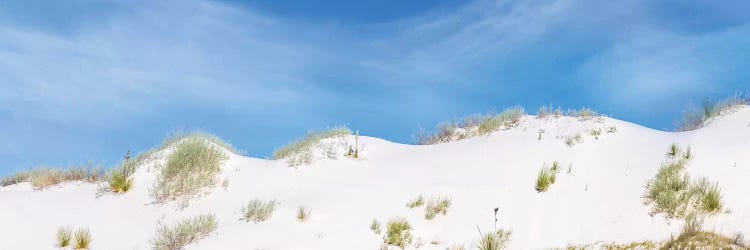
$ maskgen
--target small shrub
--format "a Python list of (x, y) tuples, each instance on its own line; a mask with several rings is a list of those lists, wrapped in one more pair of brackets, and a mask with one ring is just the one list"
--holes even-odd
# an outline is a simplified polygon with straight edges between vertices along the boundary
[(423, 205), (424, 205), (424, 199), (422, 195), (419, 195), (418, 197), (413, 200), (408, 202), (406, 205), (409, 208), (414, 208), (419, 207)]
[(74, 238), (75, 243), (74, 248), (77, 249), (89, 249), (92, 238), (90, 233), (88, 229), (83, 228), (78, 230), (75, 233), (75, 240)]
[(451, 199), (447, 197), (439, 197), (441, 198), (431, 199), (425, 207), (425, 219), (430, 220), (435, 218), (439, 214), (446, 215), (448, 209), (451, 205)]
[(656, 176), (646, 184), (647, 193), (644, 197), (646, 199), (645, 203), (654, 205), (651, 214), (662, 213), (666, 214), (668, 218), (682, 217), (688, 208), (690, 201), (693, 197), (693, 193), (689, 191), (689, 178), (684, 172), (685, 161), (679, 161), (666, 163), (660, 168)]
[(67, 247), (70, 245), (72, 237), (72, 230), (71, 228), (66, 226), (67, 227), (62, 227), (58, 228), (57, 235), (57, 246), (60, 247)]
[(573, 145), (578, 144), (583, 142), (583, 137), (580, 135), (582, 134), (577, 134), (571, 137), (567, 137), (565, 142), (566, 144), (567, 145), (572, 147)]
[(118, 193), (122, 193), (126, 192), (130, 190), (132, 186), (132, 179), (127, 176), (123, 173), (118, 171), (119, 172), (113, 172), (110, 178), (109, 182), (110, 188), (113, 192)]
[(535, 190), (538, 192), (544, 192), (548, 190), (550, 185), (555, 183), (556, 179), (557, 171), (550, 169), (549, 169), (545, 167), (540, 170), (536, 181)]
[(519, 106), (507, 109), (499, 114), (489, 113), (482, 115), (471, 115), (464, 118), (460, 121), (456, 118), (451, 122), (445, 122), (438, 125), (436, 133), (431, 135), (420, 133), (417, 143), (422, 145), (429, 144), (434, 144), (446, 142), (468, 138), (480, 135), (484, 135), (505, 128), (509, 128), (515, 126), (525, 114), (524, 109)]
[(229, 158), (219, 147), (200, 137), (188, 137), (179, 143), (168, 159), (165, 166), (163, 166), (157, 179), (155, 186), (151, 191), (151, 195), (159, 202), (184, 198), (196, 195), (201, 191), (207, 188), (213, 187), (217, 181), (217, 176), (221, 170), (221, 164)]
[(252, 201), (242, 208), (242, 214), (244, 219), (249, 222), (253, 222), (258, 223), (269, 219), (273, 214), (278, 204), (275, 200), (266, 201), (256, 200), (258, 199)]
[(299, 222), (305, 222), (310, 219), (309, 218), (311, 213), (311, 209), (304, 207), (299, 207), (297, 211), (297, 215), (296, 217)]
[(393, 218), (388, 221), (386, 234), (385, 241), (386, 244), (400, 247), (400, 248), (404, 249), (412, 243), (413, 237), (411, 233), (412, 228), (406, 219), (398, 217), (399, 218)]
[(214, 214), (206, 214), (193, 217), (179, 222), (171, 226), (164, 225), (160, 223), (156, 236), (151, 241), (154, 250), (178, 250), (182, 249), (189, 244), (204, 238), (217, 229), (217, 223)]
[(379, 235), (381, 232), (381, 227), (380, 223), (377, 219), (373, 219), (371, 223), (370, 228), (374, 233)]
[(498, 230), (498, 231), (485, 234), (483, 236), (479, 241), (477, 246), (479, 250), (500, 250), (505, 248), (507, 243), (510, 239), (511, 233), (510, 231)]

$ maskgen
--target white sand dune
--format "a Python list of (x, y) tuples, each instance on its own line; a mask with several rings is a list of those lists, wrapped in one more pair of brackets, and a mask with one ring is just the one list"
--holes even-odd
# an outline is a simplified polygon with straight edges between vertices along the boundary
[[(500, 207), (498, 227), (513, 230), (509, 249), (541, 249), (599, 242), (661, 241), (678, 232), (682, 222), (649, 215), (650, 207), (643, 204), (644, 185), (657, 171), (671, 143), (691, 147), (694, 157), (687, 168), (692, 177), (708, 177), (720, 186), (727, 211), (707, 218), (704, 228), (729, 235), (738, 232), (750, 233), (750, 107), (746, 106), (734, 113), (717, 118), (701, 129), (688, 132), (662, 132), (611, 118), (583, 121), (570, 117), (538, 119), (527, 115), (518, 126), (491, 134), (443, 144), (421, 146), (398, 144), (372, 137), (359, 137), (364, 149), (360, 161), (340, 156), (338, 160), (321, 160), (309, 166), (287, 167), (285, 162), (252, 158), (232, 154), (223, 167), (222, 178), (228, 178), (228, 188), (220, 185), (204, 196), (193, 200), (185, 209), (178, 209), (175, 203), (154, 204), (149, 192), (157, 175), (150, 163), (140, 167), (134, 176), (134, 189), (122, 195), (107, 194), (97, 197), (97, 184), (67, 183), (35, 192), (27, 182), (0, 189), (0, 249), (55, 249), (55, 234), (59, 226), (88, 227), (93, 235), (92, 249), (149, 249), (159, 220), (169, 223), (195, 215), (211, 212), (217, 216), (219, 227), (212, 235), (196, 243), (188, 245), (186, 249), (379, 249), (383, 235), (375, 235), (368, 227), (374, 218), (384, 223), (393, 216), (406, 217), (413, 227), (413, 235), (425, 244), (419, 249), (441, 249), (458, 244), (472, 250), (479, 237), (477, 226), (484, 232), (493, 230), (493, 207)], [(241, 206), (254, 198), (278, 200), (281, 204), (270, 220), (256, 224), (240, 220)], [(428, 197), (449, 196), (453, 202), (447, 215), (425, 221), (423, 209), (408, 209), (405, 204), (420, 194)], [(558, 160), (563, 168), (548, 192), (538, 193), (534, 188), (538, 170)], [(298, 223), (294, 217), (299, 206), (312, 208), (312, 216), (307, 223)], [(585, 142), (570, 147), (561, 137), (582, 133)], [(595, 128), (603, 128), (602, 135), (597, 139), (585, 132)], [(616, 133), (605, 133), (604, 128), (616, 126)], [(537, 139), (539, 129), (545, 129), (541, 140)]]

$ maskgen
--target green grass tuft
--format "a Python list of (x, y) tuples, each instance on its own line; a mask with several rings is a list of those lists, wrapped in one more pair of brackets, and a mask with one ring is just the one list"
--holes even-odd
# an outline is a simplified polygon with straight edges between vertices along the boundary
[(57, 246), (62, 248), (63, 247), (67, 247), (70, 245), (72, 238), (72, 229), (68, 226), (64, 226), (66, 227), (62, 227), (58, 228), (57, 235)]
[(484, 234), (477, 244), (477, 248), (480, 250), (500, 250), (505, 248), (507, 243), (509, 240), (512, 233), (509, 231), (499, 230), (497, 231)]
[(310, 164), (313, 162), (314, 158), (315, 149), (323, 139), (352, 135), (352, 130), (344, 126), (340, 126), (329, 129), (315, 132), (311, 132), (302, 138), (296, 140), (289, 144), (273, 152), (273, 159), (279, 160), (285, 158), (290, 166), (297, 166)]
[(406, 205), (409, 208), (414, 208), (419, 207), (423, 205), (424, 205), (424, 197), (421, 195), (418, 196), (418, 197), (413, 200), (408, 202)]
[(56, 168), (38, 168), (20, 172), (14, 174), (0, 179), (0, 186), (8, 186), (24, 182), (28, 182), (37, 190), (42, 189), (62, 183), (74, 181), (80, 181), (93, 183), (102, 182), (105, 178), (105, 170), (101, 167), (93, 167), (91, 163), (90, 163), (85, 166), (71, 167), (66, 169)]
[(177, 250), (184, 249), (185, 246), (189, 244), (197, 241), (206, 237), (211, 233), (216, 230), (218, 225), (213, 214), (207, 214), (203, 215), (199, 215), (179, 222), (171, 226), (164, 225), (160, 223), (156, 236), (151, 240), (152, 248), (155, 250)]
[(557, 174), (559, 170), (559, 169), (554, 163), (553, 165), (553, 169), (549, 169), (545, 167), (544, 167), (539, 171), (538, 176), (536, 180), (535, 190), (538, 192), (544, 192), (548, 190), (551, 185), (555, 183)]
[(374, 233), (379, 235), (381, 232), (381, 226), (380, 222), (376, 219), (373, 219), (370, 225), (370, 231), (371, 229)]
[(243, 219), (249, 222), (253, 222), (258, 223), (270, 219), (274, 212), (278, 203), (274, 200), (266, 201), (256, 200), (258, 199), (250, 201), (247, 205), (243, 206), (242, 211)]
[(170, 200), (176, 200), (182, 198), (188, 198), (197, 194), (203, 190), (214, 186), (217, 181), (217, 175), (221, 170), (221, 164), (229, 158), (219, 147), (200, 137), (188, 137), (179, 143), (168, 159), (165, 166), (162, 167), (161, 172), (157, 179), (155, 186), (151, 193), (154, 198), (159, 202)]
[(464, 117), (461, 120), (455, 119), (451, 122), (446, 122), (442, 123), (437, 126), (437, 132), (428, 135), (421, 130), (419, 134), (416, 143), (422, 145), (431, 144), (435, 144), (453, 141), (491, 133), (505, 128), (509, 128), (518, 124), (522, 117), (526, 114), (523, 108), (519, 106), (509, 108), (498, 114), (491, 112), (483, 115), (477, 114)]
[(411, 233), (412, 227), (405, 218), (397, 217), (389, 220), (387, 224), (387, 229), (385, 239), (385, 243), (393, 246), (397, 246), (404, 249), (412, 243), (413, 237)]
[(434, 219), (438, 214), (446, 215), (449, 207), (451, 206), (451, 199), (448, 197), (441, 197), (435, 198), (430, 200), (425, 207), (425, 219), (430, 220)]
[(81, 228), (75, 232), (75, 237), (74, 241), (75, 243), (74, 248), (77, 249), (89, 249), (92, 239), (92, 237), (88, 229)]
[(296, 218), (299, 222), (304, 222), (308, 221), (311, 214), (311, 209), (302, 206), (298, 208)]

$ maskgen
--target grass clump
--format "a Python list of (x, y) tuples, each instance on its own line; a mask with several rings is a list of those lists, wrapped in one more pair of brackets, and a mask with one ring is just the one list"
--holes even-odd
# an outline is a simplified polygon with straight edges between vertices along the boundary
[(750, 92), (735, 94), (717, 102), (707, 98), (699, 105), (689, 105), (683, 113), (682, 119), (674, 124), (677, 131), (688, 131), (702, 128), (708, 120), (714, 117), (722, 115), (727, 113), (739, 106), (750, 104)]
[(505, 110), (498, 114), (492, 112), (482, 115), (478, 114), (467, 116), (460, 120), (455, 119), (451, 122), (442, 123), (438, 125), (437, 130), (434, 134), (426, 134), (421, 130), (418, 136), (416, 144), (424, 145), (431, 144), (435, 144), (453, 141), (491, 133), (498, 130), (515, 126), (526, 113), (521, 106), (516, 106)]
[(110, 171), (108, 176), (109, 188), (112, 192), (119, 193), (123, 193), (129, 191), (133, 185), (133, 181), (131, 176), (135, 171), (137, 167), (137, 162), (133, 160), (128, 159), (122, 164), (118, 167)]
[(704, 178), (696, 182), (691, 180), (685, 168), (690, 158), (678, 157), (680, 151), (678, 145), (672, 144), (668, 152), (667, 156), (669, 160), (662, 164), (656, 176), (647, 182), (644, 198), (647, 205), (653, 205), (651, 213), (652, 216), (658, 213), (663, 213), (668, 218), (685, 218), (688, 214), (695, 213), (705, 213), (712, 214), (721, 211), (723, 206), (722, 197), (718, 184), (710, 182)]
[(28, 182), (37, 190), (42, 189), (65, 182), (78, 181), (93, 183), (102, 182), (105, 178), (105, 170), (101, 167), (93, 167), (90, 162), (87, 166), (71, 167), (66, 169), (56, 168), (37, 168), (16, 173), (10, 176), (4, 177), (0, 180), (0, 186), (8, 186), (24, 182)]
[(188, 137), (180, 142), (168, 159), (165, 166), (162, 167), (161, 172), (157, 179), (154, 189), (152, 189), (152, 196), (159, 202), (197, 195), (201, 191), (207, 188), (213, 187), (217, 181), (217, 175), (221, 170), (221, 164), (229, 158), (219, 147), (200, 137)]
[(283, 147), (273, 152), (273, 159), (279, 160), (285, 158), (290, 166), (298, 166), (312, 163), (314, 158), (315, 149), (323, 139), (351, 135), (352, 133), (351, 129), (341, 126), (321, 131), (311, 132), (302, 138), (298, 139)]
[(296, 219), (300, 222), (304, 222), (308, 221), (311, 214), (311, 209), (304, 207), (299, 207), (297, 211)]
[(512, 233), (510, 231), (498, 230), (496, 232), (492, 232), (484, 234), (477, 244), (477, 248), (480, 250), (498, 250), (505, 249), (506, 245), (509, 240)]
[(556, 161), (551, 169), (544, 167), (539, 171), (538, 176), (536, 180), (535, 189), (538, 192), (544, 192), (548, 190), (551, 185), (555, 183), (557, 174), (560, 170)]
[(92, 241), (92, 237), (88, 229), (81, 228), (75, 232), (74, 247), (76, 249), (89, 249), (91, 241)]
[(393, 218), (389, 220), (386, 226), (387, 228), (385, 239), (385, 243), (393, 246), (397, 246), (404, 249), (412, 243), (413, 237), (411, 233), (412, 227), (405, 218)]
[(243, 207), (241, 212), (245, 221), (251, 222), (251, 221), (256, 223), (268, 220), (273, 214), (278, 204), (275, 200), (266, 201), (256, 200), (253, 200)]
[(406, 205), (409, 208), (414, 208), (419, 207), (423, 205), (424, 205), (424, 197), (421, 195), (418, 196), (418, 197), (413, 200), (408, 202)]
[(70, 227), (66, 226), (64, 227), (59, 227), (56, 236), (57, 246), (62, 248), (63, 247), (67, 247), (70, 245), (72, 238), (72, 230)]
[(586, 107), (585, 107), (578, 110), (568, 110), (565, 114), (572, 117), (576, 117), (580, 120), (587, 120), (599, 116), (598, 112)]
[(602, 130), (599, 128), (595, 129), (594, 129), (590, 131), (591, 136), (595, 137), (595, 139), (597, 139), (598, 141), (598, 139), (601, 134)]
[(446, 215), (449, 207), (451, 206), (451, 199), (447, 197), (441, 197), (439, 198), (431, 199), (425, 207), (425, 219), (430, 220), (435, 218), (439, 214)]
[(371, 229), (374, 233), (379, 235), (381, 232), (381, 226), (380, 222), (376, 219), (373, 219), (370, 225), (370, 231)]
[(151, 240), (152, 248), (156, 250), (177, 250), (182, 249), (189, 244), (195, 242), (208, 236), (212, 232), (216, 230), (218, 224), (213, 214), (207, 214), (203, 215), (200, 215), (181, 221), (171, 226), (160, 224), (155, 237)]
[(566, 144), (567, 145), (572, 147), (573, 146), (576, 144), (582, 143), (583, 141), (583, 136), (582, 138), (581, 134), (575, 134), (577, 135), (567, 137), (565, 142)]

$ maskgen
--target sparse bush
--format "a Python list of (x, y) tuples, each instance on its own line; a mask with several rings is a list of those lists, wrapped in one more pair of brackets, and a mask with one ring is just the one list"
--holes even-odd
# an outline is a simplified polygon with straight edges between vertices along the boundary
[(423, 205), (424, 205), (424, 199), (422, 195), (419, 195), (418, 197), (413, 200), (408, 202), (406, 205), (409, 208), (414, 208), (419, 207)]
[(228, 159), (227, 155), (218, 147), (201, 137), (188, 137), (179, 143), (172, 154), (168, 158), (166, 165), (162, 167), (161, 172), (157, 179), (155, 186), (151, 193), (154, 198), (159, 202), (181, 198), (188, 198), (207, 188), (213, 187), (217, 181), (217, 175), (221, 170), (221, 164)]
[(122, 193), (126, 192), (130, 190), (133, 182), (131, 178), (123, 172), (121, 171), (113, 171), (110, 176), (109, 178), (109, 182), (110, 190), (111, 190), (116, 193)]
[(62, 248), (63, 247), (67, 247), (70, 245), (72, 237), (72, 230), (70, 227), (66, 226), (58, 228), (57, 235), (57, 246)]
[(257, 200), (257, 199), (250, 202), (242, 208), (242, 214), (244, 219), (249, 222), (253, 222), (258, 223), (269, 219), (273, 214), (278, 204), (275, 200), (265, 201)]
[(279, 160), (285, 158), (290, 166), (297, 166), (311, 164), (314, 158), (314, 151), (321, 141), (328, 138), (339, 137), (353, 134), (349, 128), (341, 126), (342, 127), (336, 127), (327, 130), (308, 133), (305, 137), (298, 139), (287, 145), (273, 152), (273, 159)]
[(537, 118), (543, 118), (547, 117), (551, 115), (556, 115), (554, 116), (559, 117), (562, 112), (559, 107), (556, 109), (553, 108), (552, 104), (548, 104), (550, 105), (542, 105), (539, 109), (537, 113)]
[(505, 248), (507, 243), (509, 240), (512, 233), (510, 231), (498, 230), (498, 231), (485, 234), (483, 236), (478, 243), (478, 250), (500, 250)]
[(105, 176), (105, 170), (101, 167), (93, 167), (91, 162), (87, 166), (77, 167), (71, 167), (67, 169), (55, 168), (38, 168), (20, 172), (0, 179), (0, 186), (8, 186), (24, 182), (28, 182), (36, 189), (42, 189), (65, 182), (80, 181), (94, 183), (102, 181)]
[(439, 198), (431, 199), (425, 207), (425, 219), (430, 220), (435, 218), (439, 214), (446, 215), (447, 211), (451, 204), (451, 199), (447, 197), (441, 197)]
[(380, 223), (377, 219), (373, 219), (371, 223), (370, 228), (375, 234), (380, 234), (381, 232), (381, 227)]
[(412, 243), (413, 237), (411, 233), (411, 226), (405, 218), (393, 218), (388, 221), (386, 234), (385, 241), (386, 244), (400, 247), (400, 248), (404, 249)]
[(150, 240), (154, 250), (177, 250), (182, 249), (189, 244), (204, 238), (217, 229), (217, 223), (214, 214), (206, 214), (204, 215), (200, 215), (181, 221), (171, 226), (160, 224), (155, 238)]
[(74, 241), (75, 243), (74, 248), (77, 249), (89, 249), (91, 241), (92, 241), (92, 237), (88, 229), (81, 228), (75, 232), (75, 237)]
[(556, 169), (549, 169), (545, 167), (539, 171), (539, 173), (536, 182), (535, 188), (537, 192), (544, 192), (548, 190), (550, 185), (555, 183), (556, 179), (556, 176), (558, 172)]
[(299, 207), (297, 212), (297, 216), (296, 217), (299, 222), (305, 222), (310, 219), (309, 218), (311, 213), (311, 209), (304, 207)]

